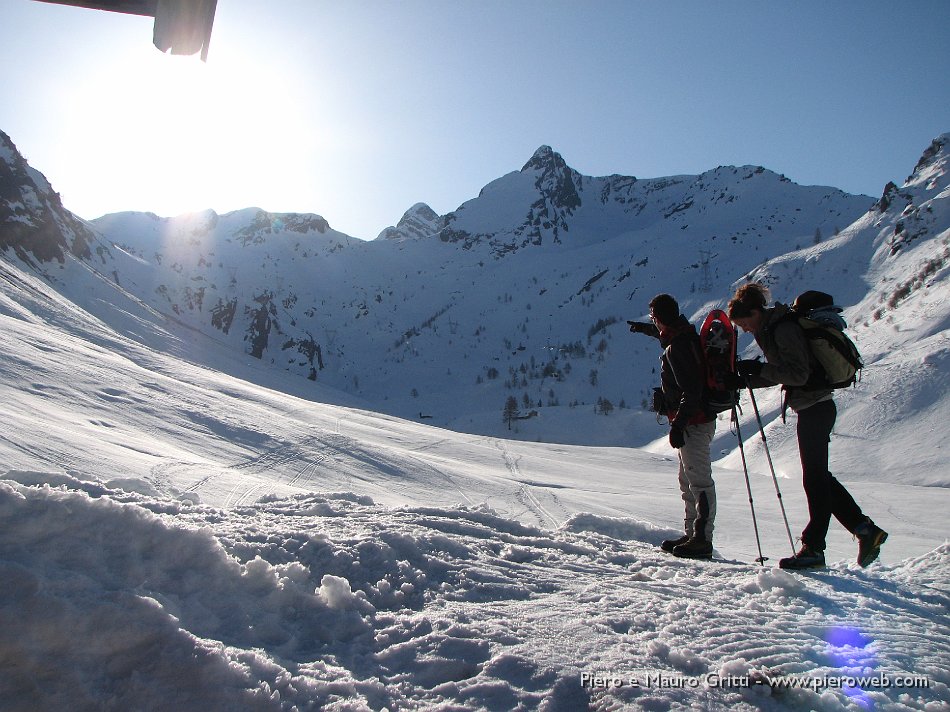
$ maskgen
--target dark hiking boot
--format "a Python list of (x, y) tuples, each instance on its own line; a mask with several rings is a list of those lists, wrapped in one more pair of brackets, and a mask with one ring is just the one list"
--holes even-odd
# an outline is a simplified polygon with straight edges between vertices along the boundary
[(681, 558), (700, 559), (708, 559), (712, 558), (713, 548), (712, 543), (704, 538), (694, 536), (683, 543), (675, 547), (672, 552), (674, 556)]
[(857, 563), (862, 567), (866, 567), (878, 558), (881, 545), (885, 542), (888, 537), (888, 533), (878, 527), (869, 519), (855, 529), (854, 534), (857, 538), (859, 543), (859, 549)]
[(660, 547), (664, 552), (673, 553), (673, 550), (678, 546), (686, 543), (690, 539), (689, 535), (683, 535), (677, 539), (671, 540), (665, 540), (661, 543)]
[(794, 556), (781, 559), (778, 566), (783, 569), (797, 570), (825, 568), (825, 559), (823, 551), (819, 551), (811, 548), (807, 545), (803, 544), (801, 548)]

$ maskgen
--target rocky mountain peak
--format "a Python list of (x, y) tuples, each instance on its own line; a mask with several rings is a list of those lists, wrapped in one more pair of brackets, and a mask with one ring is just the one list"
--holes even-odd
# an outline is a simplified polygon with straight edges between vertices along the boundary
[(563, 170), (568, 167), (562, 156), (547, 145), (542, 145), (536, 150), (531, 158), (520, 170), (524, 172), (535, 170), (544, 172), (550, 170)]
[[(562, 156), (546, 144), (537, 149), (532, 157), (522, 169), (522, 173), (537, 172), (535, 185), (542, 197), (532, 206), (532, 218), (535, 226), (549, 223), (556, 228), (557, 224), (573, 213), (582, 203), (579, 193), (583, 179), (579, 173), (567, 165)], [(556, 229), (553, 232), (555, 241), (560, 241)], [(536, 240), (540, 242), (539, 234)]]
[(385, 240), (400, 240), (426, 237), (438, 233), (444, 225), (444, 219), (437, 214), (431, 207), (424, 203), (417, 203), (407, 210), (394, 228), (390, 226), (382, 231), (377, 238)]
[(946, 173), (945, 169), (948, 159), (948, 146), (950, 146), (950, 133), (944, 133), (933, 140), (930, 146), (926, 149), (915, 167), (913, 175), (908, 178), (908, 182), (912, 181), (914, 177), (926, 172), (932, 172), (936, 171), (942, 174)]
[(439, 216), (431, 207), (424, 203), (417, 203), (408, 210), (403, 216), (396, 227), (403, 227), (417, 221), (422, 221), (433, 222), (438, 220)]
[(944, 223), (942, 217), (945, 213), (947, 191), (950, 186), (950, 158), (948, 148), (950, 144), (950, 134), (946, 133), (936, 137), (922, 155), (914, 170), (902, 187), (898, 188), (893, 182), (888, 184), (881, 199), (877, 204), (879, 211), (893, 221), (893, 234), (889, 237), (890, 254), (894, 255), (925, 238), (939, 233)]
[(0, 250), (12, 249), (21, 260), (30, 263), (35, 259), (41, 262), (57, 261), (63, 263), (67, 251), (87, 259), (90, 255), (89, 243), (95, 239), (91, 231), (63, 207), (60, 197), (41, 173), (30, 167), (7, 135), (0, 131)]

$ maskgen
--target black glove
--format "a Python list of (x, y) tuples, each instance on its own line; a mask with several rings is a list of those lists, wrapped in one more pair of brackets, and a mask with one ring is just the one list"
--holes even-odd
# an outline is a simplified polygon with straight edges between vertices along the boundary
[(631, 332), (636, 333), (648, 333), (653, 327), (653, 325), (649, 323), (643, 322), (627, 321)]
[(762, 368), (764, 364), (758, 359), (747, 359), (737, 361), (737, 370), (740, 376), (748, 377), (749, 376), (757, 377), (761, 374)]
[(685, 444), (686, 438), (686, 434), (683, 428), (673, 425), (670, 430), (669, 437), (670, 445), (675, 449), (681, 449)]

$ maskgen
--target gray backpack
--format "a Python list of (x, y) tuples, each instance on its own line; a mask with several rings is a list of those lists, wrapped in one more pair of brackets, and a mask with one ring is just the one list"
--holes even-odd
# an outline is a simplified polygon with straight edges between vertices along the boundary
[(802, 388), (806, 390), (818, 390), (828, 388), (846, 388), (856, 383), (863, 364), (858, 348), (843, 330), (848, 326), (841, 315), (842, 309), (835, 304), (832, 296), (822, 292), (810, 290), (798, 296), (793, 303), (788, 318), (794, 318), (803, 330), (812, 353), (821, 367), (820, 372), (816, 370)]

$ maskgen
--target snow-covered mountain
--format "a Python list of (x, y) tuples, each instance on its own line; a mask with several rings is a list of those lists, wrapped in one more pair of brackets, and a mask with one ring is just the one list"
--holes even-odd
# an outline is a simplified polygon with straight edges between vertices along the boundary
[[(804, 289), (825, 288), (844, 308), (868, 364), (863, 387), (844, 394), (846, 427), (867, 431), (868, 448), (881, 450), (875, 472), (859, 466), (860, 478), (887, 478), (898, 465), (917, 481), (948, 481), (939, 450), (926, 450), (911, 462), (893, 462), (887, 455), (888, 434), (899, 428), (918, 433), (916, 403), (929, 400), (937, 410), (947, 407), (940, 347), (946, 331), (942, 294), (947, 234), (947, 135), (935, 139), (902, 186), (890, 183), (879, 201), (829, 188), (800, 186), (762, 167), (720, 167), (700, 175), (645, 179), (622, 176), (584, 177), (551, 148), (543, 145), (522, 168), (496, 180), (452, 213), (440, 216), (420, 202), (371, 243), (336, 232), (318, 215), (269, 213), (256, 207), (220, 216), (210, 211), (169, 218), (140, 213), (116, 213), (86, 224), (66, 212), (44, 177), (27, 165), (4, 136), (6, 211), (16, 217), (5, 243), (43, 273), (56, 289), (123, 333), (142, 340), (170, 318), (262, 363), (341, 391), (379, 411), (461, 431), (573, 444), (646, 445), (663, 434), (643, 416), (643, 407), (656, 379), (656, 343), (628, 334), (624, 320), (643, 317), (650, 297), (665, 290), (678, 296), (684, 312), (695, 318), (726, 301), (739, 281), (755, 278), (770, 283), (776, 298), (787, 302)], [(797, 466), (792, 434), (780, 429), (775, 443), (789, 469)], [(521, 415), (510, 432), (500, 414), (513, 395)], [(601, 427), (592, 435), (581, 424), (596, 413)], [(768, 418), (777, 416), (777, 398), (763, 403)], [(125, 326), (130, 314), (139, 314), (134, 330)], [(907, 361), (911, 346), (922, 354)]]
[[(592, 178), (580, 175), (549, 147), (541, 147), (523, 168), (488, 184), (479, 196), (442, 217), (423, 204), (413, 206), (397, 224), (369, 244), (336, 232), (319, 216), (275, 214), (253, 208), (219, 216), (210, 211), (168, 219), (137, 213), (111, 214), (91, 223), (100, 238), (99, 255), (85, 261), (144, 304), (263, 361), (364, 398), (380, 410), (405, 417), (431, 416), (434, 424), (481, 433), (498, 433), (506, 398), (515, 395), (524, 413), (538, 412), (536, 423), (521, 422), (522, 437), (569, 441), (576, 421), (606, 401), (616, 412), (639, 406), (654, 383), (655, 350), (625, 333), (624, 319), (642, 316), (651, 297), (662, 290), (676, 293), (689, 314), (725, 297), (734, 279), (757, 265), (847, 227), (870, 207), (874, 200), (828, 188), (802, 187), (760, 167), (722, 167), (701, 175), (645, 180), (619, 176)], [(603, 429), (602, 444), (631, 444), (628, 418), (616, 418)], [(53, 276), (66, 285), (73, 281), (68, 266)], [(96, 298), (110, 303), (108, 284)]]
[[(849, 435), (835, 442), (835, 457), (856, 475), (878, 481), (901, 481), (947, 486), (950, 467), (939, 441), (943, 423), (950, 417), (950, 305), (947, 298), (950, 263), (950, 134), (943, 134), (928, 147), (903, 185), (888, 184), (879, 203), (834, 238), (775, 258), (749, 272), (745, 278), (770, 284), (778, 295), (791, 299), (798, 285), (823, 287), (833, 292), (842, 306), (866, 365), (860, 386), (839, 393), (840, 415), (836, 430)], [(774, 437), (794, 472), (795, 447), (792, 429), (776, 427)], [(901, 440), (920, 443), (912, 452), (897, 456), (891, 444)]]
[(43, 175), (28, 165), (7, 135), (0, 131), (0, 248), (6, 253), (12, 252), (21, 260), (31, 265), (52, 261), (63, 262), (67, 253), (88, 259), (90, 255), (88, 244), (93, 237), (89, 228), (64, 208), (60, 199)]
[[(420, 205), (381, 239), (367, 244), (334, 232), (321, 217), (246, 211), (175, 218), (122, 214), (86, 225), (63, 210), (45, 179), (21, 162), (6, 138), (0, 283), (0, 521), (0, 707), (15, 712), (69, 709), (284, 710), (473, 709), (932, 710), (950, 704), (948, 472), (941, 431), (947, 415), (947, 144), (945, 135), (928, 150), (908, 181), (838, 226), (838, 202), (867, 201), (824, 189), (800, 188), (760, 169), (720, 169), (705, 177), (669, 179), (671, 194), (654, 204), (641, 180), (642, 230), (613, 202), (588, 202), (593, 188), (616, 180), (582, 177), (542, 161), (501, 179), (453, 214), (437, 217)], [(838, 526), (828, 534), (829, 570), (797, 575), (771, 567), (790, 548), (747, 405), (742, 423), (766, 565), (758, 565), (745, 477), (733, 458), (737, 439), (720, 423), (716, 562), (674, 560), (655, 546), (682, 525), (674, 458), (634, 396), (608, 415), (594, 413), (596, 397), (651, 385), (657, 347), (639, 343), (620, 320), (641, 315), (654, 292), (673, 291), (691, 314), (701, 313), (750, 275), (768, 281), (782, 300), (811, 285), (836, 293), (868, 362), (862, 386), (844, 394), (832, 457), (836, 472), (890, 537), (872, 568), (854, 565), (855, 541)], [(748, 186), (750, 206), (790, 191), (830, 197), (816, 206), (746, 213), (749, 233), (700, 231), (701, 216), (727, 215), (697, 203), (660, 219), (652, 208), (685, 204), (683, 183), (713, 183)], [(760, 393), (789, 519), (796, 530), (808, 514), (774, 396)], [(518, 422), (520, 441), (502, 438), (501, 401), (513, 392), (538, 415)], [(524, 215), (505, 223), (486, 205), (506, 194), (523, 199)], [(431, 426), (452, 419), (459, 431)], [(593, 447), (596, 442), (648, 447)]]
[(404, 240), (430, 236), (438, 233), (445, 227), (445, 220), (424, 203), (417, 203), (405, 213), (396, 226), (392, 226), (382, 231), (377, 239), (390, 240)]

